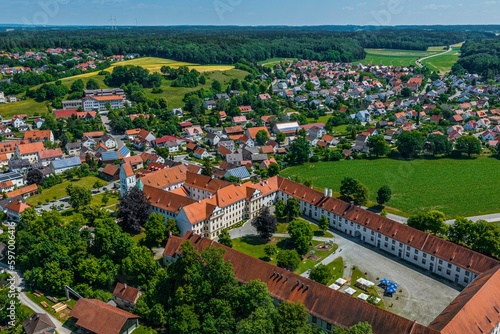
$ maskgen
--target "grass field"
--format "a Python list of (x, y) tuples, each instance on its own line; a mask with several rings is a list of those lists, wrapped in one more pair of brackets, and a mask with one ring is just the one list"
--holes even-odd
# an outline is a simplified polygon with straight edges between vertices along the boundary
[[(310, 225), (315, 237), (326, 237), (330, 238), (334, 236), (329, 232), (327, 231), (322, 231), (317, 224), (311, 223), (301, 218), (296, 218), (296, 220), (300, 220), (310, 224)], [(280, 234), (284, 233), (288, 233), (288, 224), (286, 223), (279, 223), (278, 226), (276, 233), (280, 233)]]
[(39, 103), (32, 99), (28, 99), (20, 101), (14, 103), (0, 104), (0, 115), (5, 119), (11, 118), (15, 115), (20, 114), (27, 114), (28, 116), (41, 115), (47, 112), (46, 103)]
[(450, 72), (453, 65), (457, 62), (460, 55), (460, 51), (461, 47), (459, 46), (453, 46), (451, 52), (439, 56), (433, 57), (423, 61), (423, 65), (434, 71), (444, 74)]
[(353, 177), (367, 186), (370, 192), (369, 200), (376, 201), (376, 191), (383, 185), (388, 185), (392, 190), (392, 198), (386, 205), (400, 210), (408, 214), (412, 214), (422, 210), (436, 209), (442, 211), (449, 217), (462, 216), (472, 216), (498, 212), (500, 200), (500, 179), (498, 175), (499, 161), (493, 158), (479, 158), (474, 160), (453, 160), (449, 159), (404, 161), (387, 159), (371, 160), (345, 160), (338, 162), (327, 162), (309, 163), (301, 166), (286, 168), (280, 175), (287, 177), (298, 177), (302, 180), (311, 179), (314, 187), (322, 189), (326, 187), (339, 192), (341, 179), (348, 176)]
[[(269, 244), (277, 246), (278, 250), (285, 249), (285, 244), (287, 239), (281, 238), (273, 238), (267, 243), (257, 236), (245, 236), (241, 238), (233, 239), (233, 249), (237, 250), (253, 257), (263, 260), (269, 260), (264, 251), (265, 246)], [(297, 269), (293, 272), (300, 274), (314, 267), (319, 262), (338, 248), (338, 245), (334, 245), (332, 249), (325, 251), (321, 251), (315, 250), (315, 255), (319, 257), (318, 261), (313, 261), (305, 258), (299, 265)], [(276, 259), (276, 255), (274, 255), (268, 263), (275, 265), (277, 264)], [(324, 243), (317, 241), (312, 241), (313, 245), (316, 246)]]
[(363, 64), (380, 65), (391, 66), (389, 65), (398, 66), (404, 66), (415, 65), (416, 60), (424, 57), (439, 53), (439, 51), (425, 51), (403, 50), (379, 49), (365, 49), (367, 54), (365, 59), (359, 62)]
[(263, 66), (266, 68), (271, 68), (273, 67), (281, 62), (288, 62), (296, 60), (295, 58), (270, 58), (263, 61), (258, 62), (258, 64)]
[[(34, 206), (38, 205), (39, 200), (44, 204), (46, 199), (52, 201), (54, 197), (59, 198), (67, 197), (66, 192), (66, 187), (70, 184), (81, 186), (89, 190), (93, 189), (93, 186), (96, 181), (103, 181), (96, 177), (92, 176), (88, 176), (76, 181), (65, 181), (52, 187), (48, 189), (44, 189), (41, 194), (30, 197), (26, 200), (27, 203)], [(110, 201), (111, 203), (111, 196)], [(110, 205), (110, 203), (107, 204)]]

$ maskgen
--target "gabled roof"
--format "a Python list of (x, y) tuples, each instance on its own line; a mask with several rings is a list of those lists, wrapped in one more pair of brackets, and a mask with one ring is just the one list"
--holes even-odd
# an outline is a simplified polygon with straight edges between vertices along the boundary
[(95, 299), (90, 299), (80, 298), (69, 314), (77, 320), (76, 325), (93, 332), (97, 334), (119, 334), (126, 323), (130, 319), (139, 319), (140, 317)]
[(131, 303), (136, 303), (136, 302), (140, 295), (140, 293), (139, 289), (135, 288), (119, 282), (118, 281), (113, 292), (113, 296), (121, 299)]
[(252, 127), (247, 129), (247, 133), (250, 137), (251, 139), (255, 140), (257, 133), (262, 130), (266, 132), (269, 137), (269, 133), (266, 127)]
[(146, 197), (152, 206), (160, 208), (165, 210), (171, 212), (178, 214), (183, 207), (190, 205), (197, 202), (194, 200), (182, 195), (180, 195), (174, 192), (168, 192), (161, 189), (146, 185), (144, 185), (143, 190)]
[(36, 313), (36, 312), (32, 315), (22, 323), (24, 329), (27, 334), (42, 334), (52, 332), (57, 328), (50, 318), (47, 313)]
[(46, 149), (43, 144), (44, 143), (38, 142), (34, 142), (36, 143), (32, 143), (22, 144), (18, 145), (18, 149), (20, 154), (22, 155), (33, 154), (38, 153)]
[(176, 184), (183, 182), (186, 180), (187, 167), (181, 164), (170, 168), (167, 168), (156, 171), (141, 177), (141, 180), (144, 185), (145, 186), (149, 185), (156, 188), (165, 188), (170, 186)]
[(443, 334), (449, 334), (462, 333), (473, 334), (492, 333), (500, 320), (500, 265), (479, 276), (460, 293), (429, 326)]
[(38, 191), (38, 186), (35, 184), (31, 184), (12, 191), (6, 194), (8, 198), (12, 198), (33, 192)]
[(184, 239), (179, 237), (170, 237), (165, 248), (164, 255), (172, 257), (177, 253), (184, 240), (188, 240), (199, 251), (211, 246), (225, 250), (224, 260), (231, 262), (235, 275), (239, 282), (246, 283), (255, 280), (260, 280), (266, 284), (271, 296), (281, 301), (300, 302), (305, 306), (309, 313), (331, 324), (344, 327), (350, 326), (364, 320), (371, 324), (375, 334), (395, 333), (402, 334), (437, 334), (437, 332), (414, 322), (365, 302), (352, 297), (321, 284), (295, 274), (291, 272), (222, 245), (207, 238), (203, 238), (192, 233), (187, 233)]
[(51, 159), (61, 157), (63, 156), (63, 153), (61, 149), (59, 148), (54, 148), (56, 149), (43, 150), (45, 151), (38, 152), (38, 155), (39, 159), (43, 160), (46, 159)]
[(117, 174), (118, 173), (120, 168), (116, 165), (110, 164), (108, 164), (103, 168), (102, 173), (112, 176)]
[(13, 212), (20, 214), (30, 207), (29, 205), (25, 203), (20, 200), (16, 200), (18, 201), (13, 201), (6, 206), (6, 209)]
[(52, 161), (51, 163), (52, 165), (54, 170), (62, 168), (74, 167), (79, 166), (81, 165), (81, 161), (80, 157), (69, 157), (71, 158), (66, 158)]

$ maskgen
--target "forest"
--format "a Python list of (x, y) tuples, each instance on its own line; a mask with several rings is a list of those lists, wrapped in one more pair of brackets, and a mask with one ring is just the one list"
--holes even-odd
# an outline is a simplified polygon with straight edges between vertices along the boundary
[(459, 74), (464, 72), (475, 73), (490, 79), (494, 78), (500, 74), (500, 39), (496, 38), (497, 39), (479, 40), (468, 41), (461, 47), (461, 55), (457, 63), (453, 68), (453, 72)]
[(144, 28), (112, 31), (103, 29), (38, 31), (16, 31), (0, 34), (0, 50), (22, 51), (32, 49), (42, 50), (55, 47), (90, 50), (101, 52), (106, 56), (117, 54), (139, 53), (144, 56), (154, 56), (204, 64), (233, 64), (242, 58), (255, 62), (275, 57), (296, 58), (349, 62), (365, 58), (364, 48), (385, 48), (423, 50), (432, 45), (448, 45), (471, 39), (490, 37), (494, 35), (483, 32), (423, 30), (396, 30), (392, 29), (372, 31), (348, 32), (340, 32), (316, 29), (273, 27), (259, 29), (244, 27), (232, 29), (213, 27), (201, 27), (190, 29), (167, 27), (165, 28)]

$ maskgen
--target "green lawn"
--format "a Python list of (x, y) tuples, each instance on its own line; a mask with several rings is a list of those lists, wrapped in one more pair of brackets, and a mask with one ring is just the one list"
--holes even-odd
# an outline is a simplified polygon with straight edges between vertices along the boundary
[[(233, 239), (233, 249), (237, 250), (251, 256), (268, 262), (271, 264), (276, 265), (276, 256), (275, 254), (269, 262), (267, 257), (264, 251), (265, 246), (269, 244), (277, 246), (278, 250), (285, 249), (287, 241), (285, 238), (271, 238), (270, 242), (267, 243), (257, 236), (245, 236), (241, 238)], [(314, 267), (319, 262), (338, 248), (335, 244), (332, 249), (325, 251), (321, 251), (315, 250), (315, 254), (318, 258), (316, 261), (305, 259), (300, 263), (298, 267), (294, 272), (300, 274)], [(317, 241), (313, 241), (313, 245), (316, 246), (324, 243)]]
[(365, 59), (359, 62), (363, 64), (380, 65), (391, 66), (389, 65), (398, 66), (405, 66), (414, 65), (417, 59), (439, 53), (438, 51), (425, 51), (403, 50), (381, 49), (365, 49), (367, 54)]
[(500, 162), (493, 158), (479, 158), (472, 160), (458, 160), (446, 159), (405, 161), (388, 159), (368, 160), (344, 160), (337, 162), (328, 162), (308, 163), (301, 166), (287, 168), (280, 173), (285, 177), (298, 177), (302, 180), (311, 179), (315, 187), (323, 189), (325, 186), (339, 192), (341, 180), (348, 176), (353, 177), (367, 186), (370, 192), (369, 200), (376, 201), (376, 191), (383, 185), (388, 185), (392, 190), (392, 198), (387, 205), (409, 214), (417, 213), (420, 209), (427, 210), (434, 209), (442, 211), (450, 217), (461, 216), (471, 216), (498, 212), (500, 200), (500, 178), (498, 174)]
[(46, 199), (53, 201), (54, 195), (57, 199), (60, 198), (67, 197), (66, 191), (66, 187), (70, 184), (81, 186), (87, 189), (93, 189), (93, 186), (96, 181), (103, 181), (97, 177), (92, 176), (88, 176), (74, 181), (65, 181), (48, 189), (43, 189), (42, 193), (31, 197), (26, 200), (27, 203), (34, 206), (38, 205), (39, 200), (44, 204)]
[(338, 278), (342, 278), (343, 277), (344, 269), (344, 263), (342, 257), (338, 257), (333, 261), (326, 266), (333, 270), (333, 275), (327, 285), (329, 286), (334, 283)]
[(28, 99), (12, 103), (0, 104), (0, 115), (5, 119), (11, 118), (15, 115), (20, 114), (27, 114), (28, 116), (41, 115), (47, 112), (47, 107), (45, 103), (39, 103), (32, 99)]
[(443, 55), (434, 57), (423, 61), (423, 64), (430, 69), (439, 73), (444, 74), (450, 72), (453, 65), (457, 62), (460, 55), (460, 51), (461, 47), (457, 46), (456, 47), (452, 47), (452, 51)]
[[(104, 205), (102, 202), (102, 198), (104, 197), (104, 193), (100, 193), (93, 196), (92, 195), (92, 200), (91, 204), (94, 205), (98, 207), (104, 208), (104, 207), (110, 210), (116, 211), (116, 208), (119, 201), (119, 197), (118, 194), (114, 193), (109, 193), (108, 195), (109, 201)], [(61, 212), (62, 220), (67, 223), (71, 222), (75, 213), (74, 209), (70, 208)]]
[[(32, 291), (27, 291), (25, 292), (27, 296), (27, 297), (37, 304), (48, 313), (53, 316), (60, 321), (64, 323), (69, 317), (69, 315), (63, 316), (64, 311), (57, 313), (51, 307), (57, 303), (55, 303), (47, 299), (45, 295), (40, 297), (35, 296)], [(57, 296), (53, 296), (58, 298), (59, 302), (64, 302), (70, 306), (70, 307), (74, 306), (76, 302), (73, 300), (67, 301), (66, 297)], [(44, 308), (41, 304), (42, 301), (46, 302), (49, 306), (50, 307)]]
[[(374, 296), (381, 299), (377, 291), (375, 286), (369, 288), (365, 291), (356, 287), (356, 283), (359, 278), (363, 278), (366, 279), (366, 277), (360, 269), (356, 267), (352, 270), (351, 280), (350, 283), (351, 287), (355, 288), (358, 291), (352, 296), (356, 298), (362, 293), (363, 293)], [(385, 309), (385, 307), (383, 301), (381, 300), (377, 306), (378, 306)]]

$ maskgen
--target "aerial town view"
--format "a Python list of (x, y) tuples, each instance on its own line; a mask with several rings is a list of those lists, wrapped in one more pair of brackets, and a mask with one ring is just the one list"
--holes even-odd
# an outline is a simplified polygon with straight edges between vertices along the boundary
[(477, 1), (335, 0), (289, 1), (197, 0), (1, 0), (0, 11), (0, 333), (27, 334), (389, 334), (500, 334), (500, 29), (498, 1)]

